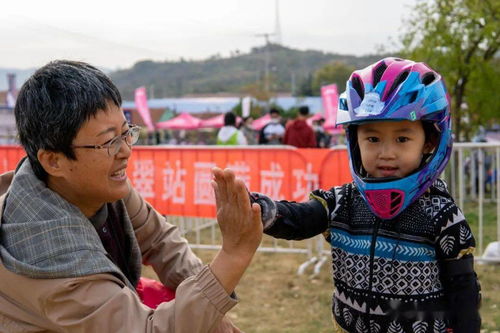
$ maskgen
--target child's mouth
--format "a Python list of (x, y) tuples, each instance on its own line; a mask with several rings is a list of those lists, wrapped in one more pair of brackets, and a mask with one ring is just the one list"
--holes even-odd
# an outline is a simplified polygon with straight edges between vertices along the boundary
[(391, 177), (396, 176), (398, 169), (397, 167), (379, 167), (378, 170), (382, 177)]

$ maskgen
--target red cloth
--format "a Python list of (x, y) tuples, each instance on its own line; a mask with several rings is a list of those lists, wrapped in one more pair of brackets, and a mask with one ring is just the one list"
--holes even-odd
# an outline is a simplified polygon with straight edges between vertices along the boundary
[(284, 138), (283, 143), (288, 145), (292, 145), (299, 148), (316, 148), (316, 138), (313, 129), (307, 124), (306, 120), (301, 119), (297, 119), (292, 122), (286, 129)]
[(167, 302), (175, 298), (175, 291), (165, 286), (158, 281), (142, 277), (141, 277), (136, 288), (136, 290), (143, 304), (144, 304), (155, 310), (160, 303)]

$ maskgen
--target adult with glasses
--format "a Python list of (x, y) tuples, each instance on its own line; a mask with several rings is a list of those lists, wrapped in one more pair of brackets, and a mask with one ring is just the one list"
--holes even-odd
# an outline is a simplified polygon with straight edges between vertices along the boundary
[[(0, 176), (0, 332), (240, 332), (224, 315), (238, 302), (233, 291), (250, 262), (263, 236), (259, 205), (251, 206), (243, 183), (227, 170), (214, 169), (217, 216), (223, 239), (222, 248), (210, 264), (205, 265), (194, 255), (176, 227), (170, 224), (133, 189), (126, 176), (126, 170), (132, 147), (137, 141), (140, 128), (128, 124), (121, 109), (121, 97), (116, 87), (101, 71), (85, 63), (68, 61), (54, 61), (39, 69), (21, 88), (15, 108), (15, 115), (20, 141), (27, 154), (15, 171)], [(153, 309), (143, 304), (136, 291), (143, 264), (151, 265), (164, 285), (176, 291), (176, 298)]]

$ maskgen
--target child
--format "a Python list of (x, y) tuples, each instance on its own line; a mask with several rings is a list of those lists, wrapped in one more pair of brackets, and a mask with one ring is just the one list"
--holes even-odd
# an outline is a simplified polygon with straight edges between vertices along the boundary
[(325, 190), (313, 191), (308, 202), (300, 203), (282, 201), (276, 202), (261, 194), (253, 193), (250, 197), (262, 206), (265, 232), (273, 237), (300, 240), (324, 233), (332, 247), (334, 288), (332, 308), (335, 332), (369, 333), (398, 332), (413, 333), (442, 332), (479, 332), (480, 320), (478, 309), (480, 301), (479, 286), (473, 267), (472, 253), (475, 242), (464, 216), (448, 192), (445, 183), (437, 178), (447, 164), (452, 147), (449, 101), (442, 77), (425, 64), (394, 58), (386, 58), (364, 69), (353, 72), (347, 83), (346, 92), (340, 97), (337, 123), (345, 126), (351, 173), (355, 182)]

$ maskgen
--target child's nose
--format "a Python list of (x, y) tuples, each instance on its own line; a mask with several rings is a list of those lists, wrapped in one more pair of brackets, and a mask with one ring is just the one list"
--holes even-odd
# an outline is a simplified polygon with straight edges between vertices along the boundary
[(396, 151), (394, 145), (390, 143), (383, 143), (380, 147), (379, 157), (382, 159), (392, 159), (396, 157)]

